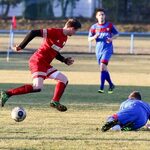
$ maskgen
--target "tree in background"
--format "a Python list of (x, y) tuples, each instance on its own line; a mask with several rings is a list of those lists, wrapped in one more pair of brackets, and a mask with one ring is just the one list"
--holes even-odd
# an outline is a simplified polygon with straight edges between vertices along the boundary
[(71, 13), (70, 16), (73, 16), (73, 10), (76, 6), (76, 2), (80, 0), (37, 0), (39, 1), (33, 0), (24, 0), (25, 2), (25, 8), (24, 17), (30, 19), (53, 19), (55, 18), (53, 9), (55, 8), (53, 7), (59, 7), (60, 5), (61, 11), (62, 13), (61, 18), (65, 18), (66, 16), (68, 6), (70, 6)]
[[(59, 19), (62, 19), (68, 17), (73, 17), (74, 15), (74, 8), (76, 8), (78, 3), (81, 0), (0, 0), (0, 17), (3, 18), (7, 18), (10, 7), (14, 7), (18, 4), (22, 2), (24, 2), (25, 9), (24, 13), (22, 17), (28, 19), (36, 20), (41, 19), (46, 19), (44, 20), (51, 19), (58, 19), (58, 17), (56, 18), (54, 13), (55, 7), (59, 8), (61, 13), (61, 15)], [(149, 13), (150, 7), (150, 0), (100, 0), (92, 0), (93, 10), (94, 13), (94, 9), (101, 7), (105, 8), (106, 12), (107, 15), (109, 20), (114, 22), (115, 23), (137, 23), (142, 22), (149, 23), (150, 21), (150, 17)], [(91, 5), (90, 2), (89, 5)]]
[(148, 0), (118, 0), (114, 0), (110, 2), (110, 0), (103, 0), (102, 3), (103, 7), (105, 8), (107, 13), (108, 13), (109, 20), (111, 20), (117, 23), (121, 23), (126, 22), (124, 23), (130, 22), (134, 23), (139, 22), (150, 22), (150, 17), (149, 13), (150, 7), (150, 1)]
[(48, 7), (47, 11), (50, 17), (50, 18), (54, 18), (53, 6), (54, 0), (49, 0), (48, 3)]
[(81, 1), (79, 0), (57, 0), (57, 6), (61, 5), (59, 6), (61, 6), (62, 16), (60, 17), (65, 18), (66, 17), (67, 9), (67, 8), (70, 4), (71, 8), (71, 14), (70, 15), (72, 18), (73, 14), (73, 10), (76, 6), (76, 2)]
[(24, 18), (36, 20), (34, 19), (52, 19), (54, 18), (53, 5), (53, 4), (55, 0), (37, 0), (39, 1), (35, 0), (24, 0), (25, 4)]
[(11, 6), (15, 7), (15, 6), (23, 1), (24, 0), (0, 0), (0, 4), (2, 8), (1, 16), (2, 18), (6, 18), (8, 15), (9, 10)]
[(132, 0), (132, 4), (131, 13), (129, 15), (133, 14), (132, 15), (132, 19), (135, 23), (136, 21), (140, 22), (144, 22), (147, 23), (145, 22), (150, 22), (150, 0), (137, 0), (139, 1), (135, 0)]

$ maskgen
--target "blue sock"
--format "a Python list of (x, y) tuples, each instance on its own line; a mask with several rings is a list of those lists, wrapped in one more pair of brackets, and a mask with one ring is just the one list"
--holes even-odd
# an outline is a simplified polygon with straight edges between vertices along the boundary
[(104, 88), (105, 81), (106, 77), (106, 71), (101, 71), (101, 82), (100, 89), (103, 90)]
[(111, 80), (110, 75), (108, 71), (104, 71), (107, 73), (105, 73), (106, 75), (106, 79), (110, 86), (114, 85), (113, 84)]

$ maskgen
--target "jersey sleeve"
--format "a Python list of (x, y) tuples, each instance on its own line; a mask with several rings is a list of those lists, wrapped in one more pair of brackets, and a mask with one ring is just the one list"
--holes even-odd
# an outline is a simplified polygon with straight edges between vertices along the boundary
[(111, 31), (113, 37), (114, 34), (115, 35), (119, 34), (118, 30), (116, 28), (113, 24), (112, 27)]
[(124, 110), (126, 106), (125, 106), (127, 101), (128, 100), (125, 101), (120, 104), (119, 112), (120, 111)]
[(43, 37), (43, 38), (47, 38), (54, 37), (55, 36), (55, 32), (53, 28), (49, 28), (47, 29), (43, 29), (41, 30)]
[(121, 103), (119, 110), (121, 110), (119, 111), (123, 110), (123, 103)]
[(42, 29), (41, 31), (43, 38), (47, 38), (47, 29)]
[(90, 27), (92, 28), (89, 29), (89, 33), (88, 37), (91, 37), (95, 35), (95, 29), (94, 25)]

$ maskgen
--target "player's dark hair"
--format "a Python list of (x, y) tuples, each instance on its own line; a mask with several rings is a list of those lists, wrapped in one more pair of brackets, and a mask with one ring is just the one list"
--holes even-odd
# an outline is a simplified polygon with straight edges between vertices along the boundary
[(65, 25), (68, 27), (74, 27), (74, 29), (78, 29), (81, 28), (81, 23), (76, 19), (69, 19), (66, 23)]
[(96, 15), (98, 11), (99, 12), (104, 12), (105, 14), (105, 9), (103, 8), (98, 8), (96, 9), (94, 14)]
[(132, 91), (134, 92), (130, 93), (129, 97), (130, 99), (134, 99), (141, 100), (142, 99), (141, 95), (139, 91)]

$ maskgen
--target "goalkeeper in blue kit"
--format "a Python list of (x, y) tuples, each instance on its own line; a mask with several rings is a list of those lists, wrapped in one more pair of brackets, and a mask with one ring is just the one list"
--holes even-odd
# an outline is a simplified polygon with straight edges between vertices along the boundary
[(109, 117), (108, 118), (106, 123), (102, 126), (101, 130), (104, 132), (112, 128), (113, 129), (116, 125), (119, 126), (120, 126), (120, 130), (125, 131), (133, 131), (137, 130), (146, 125), (147, 122), (150, 118), (150, 105), (146, 102), (143, 101), (141, 96), (140, 92), (136, 91), (134, 91), (129, 95), (127, 100), (121, 103), (120, 108), (118, 112)]
[(108, 70), (108, 64), (111, 57), (113, 53), (113, 46), (112, 41), (118, 36), (118, 32), (114, 25), (110, 22), (106, 22), (105, 19), (105, 13), (104, 9), (97, 9), (96, 14), (96, 18), (98, 22), (92, 25), (89, 31), (88, 42), (95, 40), (96, 42), (96, 56), (98, 64), (99, 64), (101, 73), (100, 74), (100, 79), (101, 83), (100, 87), (98, 91), (98, 93), (104, 93), (104, 87), (105, 81), (107, 81), (109, 85), (108, 93), (110, 94), (114, 92), (113, 91), (115, 87), (111, 79), (110, 74)]

